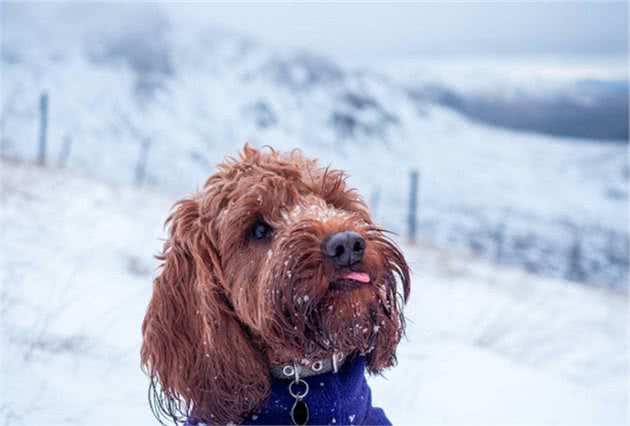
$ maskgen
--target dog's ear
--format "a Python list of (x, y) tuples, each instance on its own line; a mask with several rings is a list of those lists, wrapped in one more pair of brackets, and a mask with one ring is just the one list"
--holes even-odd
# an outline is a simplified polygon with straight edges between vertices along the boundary
[(381, 238), (381, 247), (386, 263), (386, 267), (390, 272), (389, 279), (386, 280), (387, 284), (380, 295), (382, 312), (381, 319), (378, 325), (379, 331), (376, 335), (375, 343), (372, 350), (367, 355), (367, 368), (370, 373), (379, 373), (385, 369), (393, 366), (397, 363), (396, 354), (396, 349), (405, 331), (405, 320), (403, 309), (409, 297), (411, 288), (410, 273), (409, 267), (402, 252), (393, 241), (387, 238)]
[(268, 364), (261, 351), (257, 349), (241, 324), (237, 319), (221, 285), (222, 279), (219, 256), (202, 223), (198, 201), (194, 199), (179, 201), (167, 222), (170, 228), (169, 237), (159, 258), (163, 261), (161, 273), (154, 281), (153, 294), (142, 326), (143, 340), (141, 351), (142, 363), (151, 380), (149, 397), (152, 410), (158, 419), (169, 418), (175, 422), (187, 415), (215, 424), (239, 423), (243, 416), (255, 410), (268, 394), (270, 387)]

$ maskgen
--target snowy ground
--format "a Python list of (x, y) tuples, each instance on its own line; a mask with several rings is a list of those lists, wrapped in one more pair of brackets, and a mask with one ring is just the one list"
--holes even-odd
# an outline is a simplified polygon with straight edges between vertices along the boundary
[[(70, 425), (155, 424), (146, 402), (147, 381), (139, 367), (140, 324), (149, 298), (156, 261), (150, 257), (161, 247), (162, 223), (176, 197), (155, 192), (108, 185), (73, 172), (39, 168), (6, 160), (1, 161), (0, 278), (2, 285), (1, 322), (2, 367), (0, 421), (3, 425)], [(424, 245), (404, 248), (414, 270), (414, 286), (408, 310), (408, 336), (399, 349), (400, 365), (382, 378), (371, 379), (376, 404), (384, 407), (395, 424), (458, 425), (619, 425), (628, 423), (628, 296), (498, 267), (475, 258), (458, 257)]]

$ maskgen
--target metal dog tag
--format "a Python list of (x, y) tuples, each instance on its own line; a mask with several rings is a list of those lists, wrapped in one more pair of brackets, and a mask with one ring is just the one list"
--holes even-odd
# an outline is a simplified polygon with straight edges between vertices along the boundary
[(294, 404), (291, 410), (291, 418), (294, 425), (298, 425), (302, 426), (307, 424), (309, 419), (309, 410), (307, 405), (302, 399), (297, 399)]
[[(307, 382), (300, 379), (297, 368), (295, 368), (296, 373), (295, 380), (290, 383), (288, 389), (291, 396), (296, 399), (290, 413), (294, 425), (304, 426), (308, 423), (310, 413), (307, 405), (303, 400), (309, 392), (309, 386)], [(294, 385), (303, 386), (303, 390), (302, 392), (294, 390)]]

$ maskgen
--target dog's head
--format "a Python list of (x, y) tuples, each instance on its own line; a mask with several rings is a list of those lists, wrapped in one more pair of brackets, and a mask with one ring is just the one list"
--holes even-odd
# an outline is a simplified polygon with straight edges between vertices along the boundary
[(270, 366), (298, 360), (317, 360), (337, 353), (365, 355), (370, 372), (379, 372), (395, 363), (395, 350), (404, 329), (402, 305), (409, 295), (409, 272), (402, 253), (380, 228), (373, 224), (365, 203), (355, 191), (346, 187), (345, 175), (339, 171), (320, 167), (316, 161), (304, 159), (297, 150), (285, 156), (274, 151), (262, 152), (246, 146), (239, 159), (228, 159), (208, 180), (203, 190), (189, 199), (178, 202), (169, 220), (170, 236), (160, 257), (164, 262), (162, 271), (155, 281), (153, 295), (143, 325), (142, 361), (151, 378), (151, 401), (155, 414), (175, 419), (189, 414), (216, 423), (238, 422), (262, 403), (268, 395), (270, 387)]

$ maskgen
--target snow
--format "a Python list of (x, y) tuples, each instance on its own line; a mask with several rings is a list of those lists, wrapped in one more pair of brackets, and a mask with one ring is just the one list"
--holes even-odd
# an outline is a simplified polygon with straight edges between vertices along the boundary
[[(409, 319), (407, 339), (399, 349), (399, 365), (383, 378), (373, 379), (375, 401), (384, 400), (395, 424), (476, 424), (491, 425), (526, 424), (626, 424), (628, 420), (628, 302), (625, 296), (576, 286), (568, 282), (531, 276), (520, 271), (494, 266), (478, 259), (456, 257), (428, 247), (419, 247), (421, 256), (413, 256), (414, 290), (407, 314)], [(405, 407), (414, 407), (415, 416), (411, 417)]]
[[(376, 222), (399, 233), (406, 231), (409, 171), (420, 172), (418, 246), (403, 246), (415, 272), (406, 340), (400, 345), (398, 368), (372, 380), (375, 403), (384, 407), (395, 424), (624, 424), (628, 422), (628, 145), (503, 130), (473, 122), (450, 109), (413, 96), (411, 88), (435, 83), (468, 95), (491, 94), (511, 99), (525, 95), (546, 100), (560, 95), (583, 96), (574, 85), (585, 80), (627, 80), (627, 60), (558, 63), (557, 58), (514, 61), (448, 61), (371, 64), (358, 70), (305, 51), (272, 48), (228, 31), (185, 24), (157, 9), (144, 6), (9, 4), (2, 8), (2, 95), (0, 102), (1, 229), (0, 248), (2, 379), (1, 424), (155, 424), (146, 402), (147, 381), (139, 369), (140, 326), (157, 264), (150, 256), (158, 252), (165, 234), (161, 225), (174, 201), (200, 187), (219, 161), (236, 154), (246, 140), (258, 147), (269, 144), (282, 151), (300, 147), (308, 156), (349, 172), (351, 185), (361, 190)], [(48, 169), (30, 165), (37, 152), (38, 101), (43, 91), (49, 95)], [(139, 167), (143, 152), (147, 152), (147, 167)], [(576, 100), (588, 106), (590, 98)]]
[[(147, 380), (139, 367), (140, 326), (149, 298), (157, 261), (151, 258), (160, 248), (164, 234), (161, 224), (178, 195), (101, 182), (78, 172), (37, 167), (12, 160), (1, 159), (0, 278), (2, 285), (2, 333), (1, 422), (8, 425), (35, 424), (155, 424), (146, 401)], [(497, 267), (479, 258), (457, 255), (422, 244), (403, 247), (414, 273), (412, 296), (407, 310), (408, 332), (399, 349), (399, 365), (381, 377), (370, 378), (375, 405), (383, 407), (395, 424), (472, 425), (626, 424), (628, 420), (628, 300), (625, 294), (575, 284), (506, 267)]]
[[(271, 48), (227, 31), (184, 24), (154, 8), (94, 6), (89, 15), (81, 5), (39, 6), (8, 4), (2, 43), (3, 86), (0, 154), (30, 162), (36, 152), (39, 95), (45, 90), (49, 97), (48, 157), (51, 164), (58, 164), (69, 146), (67, 166), (112, 183), (133, 183), (183, 194), (198, 188), (216, 164), (239, 150), (246, 140), (257, 146), (269, 144), (282, 151), (300, 147), (307, 155), (349, 171), (352, 185), (361, 189), (377, 221), (399, 233), (405, 231), (410, 170), (420, 171), (419, 234), (441, 248), (475, 254), (546, 275), (615, 288), (624, 288), (628, 277), (628, 170), (626, 145), (553, 137), (494, 128), (474, 123), (449, 109), (414, 99), (393, 66), (382, 73), (346, 68), (310, 52)], [(616, 63), (600, 65), (525, 63), (499, 68), (493, 61), (479, 65), (491, 74), (471, 70), (470, 76), (428, 61), (421, 64), (428, 80), (440, 74), (454, 87), (466, 86), (469, 79), (484, 87), (522, 87), (523, 80), (540, 90), (575, 79), (619, 77), (625, 68)], [(139, 160), (147, 148), (145, 175), (139, 178)], [(24, 32), (26, 22), (48, 22)], [(417, 76), (418, 62), (409, 66), (411, 77)], [(570, 254), (577, 245), (580, 255), (572, 259)], [(562, 71), (560, 76), (551, 76), (549, 69)]]

